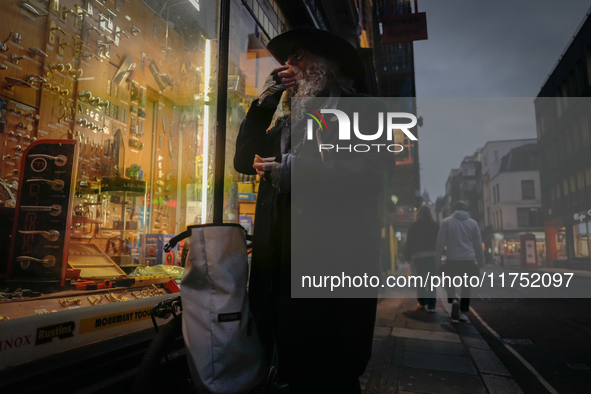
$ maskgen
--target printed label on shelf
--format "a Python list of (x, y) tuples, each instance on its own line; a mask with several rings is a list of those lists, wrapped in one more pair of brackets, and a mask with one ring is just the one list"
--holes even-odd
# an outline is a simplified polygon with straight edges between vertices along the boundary
[(131, 311), (127, 311), (120, 313), (100, 316), (84, 319), (80, 321), (80, 326), (79, 333), (83, 334), (117, 326), (132, 323), (150, 318), (152, 308), (145, 308)]

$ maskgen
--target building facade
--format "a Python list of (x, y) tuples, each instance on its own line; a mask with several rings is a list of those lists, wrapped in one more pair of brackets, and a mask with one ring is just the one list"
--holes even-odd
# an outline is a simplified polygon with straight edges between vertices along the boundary
[(543, 158), (541, 169), (541, 180), (543, 211), (549, 265), (578, 269), (591, 269), (591, 174), (591, 157), (589, 150), (591, 143), (590, 123), (591, 69), (591, 21), (588, 17), (581, 25), (545, 83), (535, 101), (538, 144)]
[(526, 234), (533, 234), (536, 238), (537, 251), (540, 263), (544, 263), (546, 259), (543, 225), (541, 217), (541, 192), (539, 176), (539, 158), (536, 144), (525, 144), (513, 149), (501, 159), (501, 164), (497, 173), (489, 181), (488, 189), (490, 206), (486, 206), (493, 233), (487, 232), (485, 244), (489, 244), (492, 250), (487, 252), (496, 264), (521, 265), (521, 237)]
[(487, 263), (519, 265), (521, 258), (521, 238), (524, 234), (531, 233), (536, 237), (538, 253), (542, 262), (545, 258), (545, 250), (543, 226), (541, 220), (541, 193), (539, 175), (539, 159), (535, 139), (491, 141), (472, 155), (464, 158), (458, 169), (452, 169), (446, 183), (446, 195), (435, 204), (439, 219), (452, 215), (454, 203), (460, 200), (466, 201), (471, 218), (477, 221), (482, 233), (483, 246)]
[[(482, 238), (485, 245), (485, 257), (488, 263), (492, 263), (499, 252), (495, 252), (493, 245), (494, 236), (493, 221), (495, 216), (494, 211), (494, 196), (497, 190), (493, 190), (490, 183), (492, 178), (496, 177), (501, 168), (502, 158), (508, 154), (512, 149), (527, 144), (535, 144), (537, 139), (523, 139), (521, 140), (513, 140), (491, 141), (487, 142), (479, 152), (481, 167), (481, 171), (480, 194), (479, 199), (481, 206), (480, 215), (481, 219), (479, 223), (482, 233)], [(501, 257), (497, 257), (497, 262)]]

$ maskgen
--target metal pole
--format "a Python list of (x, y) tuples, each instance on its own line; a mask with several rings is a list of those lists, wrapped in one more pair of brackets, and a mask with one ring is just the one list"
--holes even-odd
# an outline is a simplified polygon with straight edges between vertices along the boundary
[(218, 73), (216, 108), (216, 134), (214, 182), (213, 205), (213, 224), (221, 224), (223, 220), (224, 182), (225, 160), (226, 130), (227, 98), (228, 72), (230, 25), (230, 8), (231, 4), (230, 0), (221, 0), (219, 40)]

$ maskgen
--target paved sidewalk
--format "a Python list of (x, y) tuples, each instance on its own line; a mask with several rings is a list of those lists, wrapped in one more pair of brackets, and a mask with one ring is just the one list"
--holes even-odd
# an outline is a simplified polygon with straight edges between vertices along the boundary
[(473, 326), (469, 323), (452, 323), (449, 317), (449, 305), (446, 300), (439, 299), (435, 314), (430, 314), (422, 309), (417, 309), (417, 299), (384, 298), (379, 301), (373, 347), (373, 354), (365, 374), (361, 378), (363, 393), (368, 394), (395, 393), (400, 394), (425, 393), (432, 394), (486, 394), (523, 393), (508, 371)]

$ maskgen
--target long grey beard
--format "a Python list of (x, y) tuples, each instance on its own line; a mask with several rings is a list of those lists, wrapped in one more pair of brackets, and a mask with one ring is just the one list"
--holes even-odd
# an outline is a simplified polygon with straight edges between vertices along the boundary
[(329, 65), (322, 59), (318, 59), (313, 63), (311, 63), (305, 71), (293, 66), (294, 72), (297, 82), (296, 86), (288, 89), (283, 93), (278, 109), (279, 113), (279, 117), (290, 117), (294, 112), (299, 118), (303, 117), (303, 112), (301, 107), (305, 105), (305, 100), (296, 100), (296, 106), (299, 108), (292, 108), (292, 102), (291, 98), (296, 97), (315, 97), (318, 93), (324, 89), (327, 84), (328, 80)]

